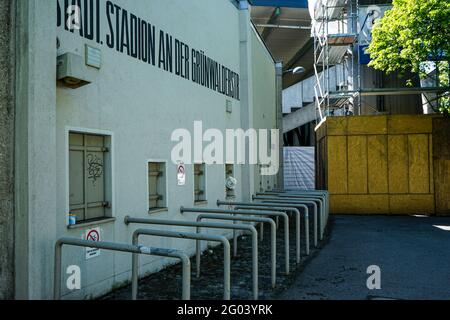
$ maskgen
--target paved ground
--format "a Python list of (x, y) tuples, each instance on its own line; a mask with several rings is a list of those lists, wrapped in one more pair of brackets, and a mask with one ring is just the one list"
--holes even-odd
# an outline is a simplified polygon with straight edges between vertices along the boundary
[[(280, 299), (362, 299), (381, 298), (404, 299), (450, 299), (450, 218), (399, 217), (367, 216), (334, 216), (331, 221), (332, 229), (328, 244), (309, 263), (299, 275), (290, 288), (279, 296)], [(381, 269), (381, 290), (367, 290), (366, 281), (369, 276), (366, 271), (369, 265), (378, 265)], [(435, 226), (444, 226), (445, 231)]]

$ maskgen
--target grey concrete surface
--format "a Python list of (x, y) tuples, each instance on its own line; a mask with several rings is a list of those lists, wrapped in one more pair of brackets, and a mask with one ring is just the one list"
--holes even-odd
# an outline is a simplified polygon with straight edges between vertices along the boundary
[[(450, 218), (438, 217), (354, 216), (334, 216), (331, 221), (332, 225), (332, 231), (329, 237), (329, 242), (305, 268), (298, 276), (293, 285), (279, 296), (280, 299), (318, 300), (335, 299), (341, 300), (356, 299), (360, 300), (373, 299), (432, 299), (445, 300), (450, 299)], [(369, 290), (366, 285), (368, 277), (367, 268), (372, 265), (378, 265), (381, 269), (381, 290)], [(446, 231), (436, 226), (446, 227)]]
[(13, 162), (14, 146), (13, 142), (14, 122), (13, 83), (13, 68), (12, 64), (13, 58), (13, 45), (11, 27), (12, 24), (11, 19), (12, 0), (0, 0), (0, 299), (8, 299), (13, 297), (14, 278), (13, 277), (13, 251), (14, 253), (13, 240), (14, 221), (13, 212), (14, 190)]

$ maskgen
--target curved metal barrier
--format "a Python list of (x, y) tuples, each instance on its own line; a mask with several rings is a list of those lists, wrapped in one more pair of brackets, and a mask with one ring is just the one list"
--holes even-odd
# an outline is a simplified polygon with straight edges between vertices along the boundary
[[(308, 204), (313, 206), (314, 224), (314, 228), (315, 232), (320, 232), (319, 227), (317, 221), (318, 210), (318, 206), (315, 199), (295, 199), (285, 198), (274, 196), (270, 197), (260, 196), (253, 196), (253, 200), (258, 202), (261, 203), (273, 203), (282, 205), (289, 204)], [(315, 236), (315, 246), (317, 246), (317, 241)]]
[[(180, 221), (157, 219), (150, 219), (134, 218), (127, 216), (125, 218), (125, 224), (135, 223), (140, 224), (174, 226), (183, 226), (200, 228), (231, 229), (248, 231), (252, 233), (253, 244), (252, 245), (253, 264), (252, 268), (253, 272), (253, 282), (254, 300), (258, 299), (258, 288), (257, 284), (258, 280), (258, 254), (257, 237), (258, 235), (256, 230), (252, 225), (221, 223), (204, 222), (184, 221)], [(207, 239), (201, 239), (189, 238), (196, 240), (196, 257), (197, 277), (200, 277), (200, 264), (201, 259), (200, 240), (209, 240)], [(227, 292), (229, 298), (223, 298), (229, 301), (230, 291), (229, 279), (227, 285), (224, 279), (224, 297)], [(228, 263), (228, 271), (230, 268), (229, 261)], [(229, 243), (227, 239), (228, 247), (229, 252)], [(228, 272), (228, 278), (229, 276), (229, 270)]]
[(321, 240), (328, 221), (329, 215), (329, 192), (325, 190), (306, 190), (288, 191), (290, 190), (282, 191), (272, 190), (261, 193), (256, 193), (257, 196), (277, 196), (285, 198), (304, 198), (302, 199), (310, 198), (317, 199), (321, 207), (321, 212), (323, 215), (322, 219), (323, 223), (321, 223)]
[[(289, 262), (289, 218), (287, 214), (282, 212), (277, 212), (273, 211), (267, 212), (249, 211), (237, 210), (226, 210), (206, 208), (187, 208), (181, 207), (180, 210), (181, 213), (200, 213), (223, 214), (241, 215), (260, 216), (278, 216), (284, 218), (285, 230), (284, 236), (285, 240), (285, 256), (286, 274), (289, 274), (289, 267), (290, 269)], [(235, 236), (235, 247), (236, 249), (237, 239)]]
[[(230, 247), (229, 242), (224, 236), (214, 235), (198, 234), (196, 233), (178, 232), (155, 230), (143, 229), (139, 229), (134, 231), (133, 236), (133, 243), (137, 243), (140, 235), (156, 236), (172, 238), (213, 241), (222, 243), (224, 247), (224, 300), (230, 300)], [(138, 278), (138, 274), (137, 270), (138, 264), (138, 255), (137, 258), (133, 257), (133, 263), (134, 267), (133, 269), (135, 272), (132, 276), (133, 285), (135, 288)], [(133, 292), (133, 299), (136, 299), (137, 295), (137, 292)]]
[[(176, 258), (181, 260), (182, 264), (182, 300), (190, 300), (190, 276), (191, 270), (189, 257), (181, 251), (133, 245), (119, 243), (105, 242), (100, 241), (98, 242), (91, 241), (74, 238), (61, 238), (55, 243), (54, 280), (54, 299), (58, 301), (61, 297), (61, 289), (60, 285), (61, 279), (62, 248), (64, 245), (91, 248), (95, 248), (120, 252), (127, 252), (137, 256), (141, 254), (153, 256), (158, 256)], [(136, 297), (137, 296), (138, 288), (138, 281), (132, 283), (132, 290)], [(133, 272), (136, 273), (138, 272), (133, 267)]]
[[(236, 206), (235, 209), (238, 210), (259, 210), (264, 211), (293, 212), (296, 216), (296, 253), (297, 263), (300, 263), (301, 257), (300, 247), (301, 235), (301, 216), (300, 212), (296, 206), (281, 206), (280, 204), (260, 203), (234, 202), (217, 200), (217, 206), (227, 205)], [(306, 249), (306, 254), (309, 255), (309, 220), (308, 207), (305, 205), (301, 205), (305, 211), (305, 227)]]
[[(264, 223), (269, 223), (271, 226), (271, 276), (272, 288), (276, 287), (276, 225), (274, 221), (270, 218), (250, 217), (237, 216), (235, 217), (227, 215), (215, 214), (201, 214), (197, 217), (197, 221), (201, 222), (204, 219), (222, 220), (239, 221), (255, 222)], [(256, 289), (258, 285), (258, 281), (257, 277), (255, 282), (254, 280), (254, 285), (256, 282)], [(199, 233), (200, 229), (201, 228), (197, 228)], [(253, 255), (253, 260), (256, 257)], [(252, 263), (255, 264), (255, 262)]]

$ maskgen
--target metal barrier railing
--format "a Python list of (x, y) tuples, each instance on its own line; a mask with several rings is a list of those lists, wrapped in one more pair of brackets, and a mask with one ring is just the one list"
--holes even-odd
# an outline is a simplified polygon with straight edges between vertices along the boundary
[(324, 228), (325, 224), (327, 207), (326, 204), (327, 203), (326, 198), (323, 194), (314, 194), (310, 193), (306, 194), (281, 193), (271, 192), (265, 192), (263, 193), (256, 193), (256, 197), (275, 197), (285, 199), (297, 199), (315, 201), (320, 213), (320, 236), (322, 240), (323, 238)]
[(270, 191), (266, 191), (262, 193), (256, 193), (256, 195), (278, 195), (284, 197), (285, 197), (307, 196), (316, 198), (317, 197), (321, 199), (325, 208), (325, 212), (329, 212), (329, 192), (324, 190), (305, 190), (291, 191), (285, 190), (287, 191), (280, 191), (272, 190)]
[[(127, 225), (131, 223), (154, 225), (176, 226), (195, 227), (197, 228), (197, 232), (199, 232), (198, 228), (204, 228), (245, 230), (251, 232), (252, 236), (252, 248), (253, 264), (252, 268), (253, 278), (254, 300), (258, 299), (258, 289), (257, 285), (258, 279), (258, 246), (257, 242), (258, 236), (256, 229), (252, 225), (242, 224), (216, 223), (206, 222), (182, 221), (155, 219), (148, 219), (134, 218), (127, 216), (124, 220)], [(199, 240), (209, 240), (207, 239), (196, 239), (196, 257), (197, 277), (200, 277), (201, 252)], [(228, 290), (228, 298), (223, 299), (229, 300), (230, 291), (230, 285), (228, 281), (228, 289), (226, 287), (226, 283), (224, 279), (224, 298)], [(229, 243), (227, 239), (228, 246), (229, 248)], [(228, 270), (230, 267), (228, 263)]]
[(321, 197), (323, 200), (325, 208), (325, 215), (326, 213), (325, 219), (326, 225), (328, 221), (330, 209), (329, 208), (329, 192), (326, 190), (296, 190), (298, 191), (292, 190), (290, 191), (288, 190), (281, 192), (280, 190), (280, 195), (289, 197), (292, 196), (306, 196)]
[[(321, 233), (322, 228), (317, 225), (318, 206), (315, 199), (296, 199), (284, 198), (276, 196), (268, 197), (270, 196), (264, 197), (266, 196), (253, 196), (253, 200), (260, 203), (273, 203), (282, 205), (287, 204), (308, 204), (313, 206), (314, 221), (315, 225), (314, 226), (314, 230), (320, 230), (317, 232)], [(317, 245), (317, 243), (314, 244)]]
[[(289, 211), (294, 213), (296, 217), (296, 262), (300, 264), (301, 255), (300, 251), (301, 251), (300, 241), (301, 237), (301, 217), (300, 212), (297, 207), (284, 207), (279, 204), (275, 204), (273, 205), (269, 204), (240, 202), (229, 201), (225, 201), (217, 200), (217, 205), (220, 206), (227, 205), (236, 206), (235, 209), (238, 210), (249, 210), (272, 211), (285, 212)], [(309, 255), (309, 219), (308, 208), (305, 204), (303, 207), (305, 211), (305, 224), (306, 246), (306, 254)]]
[[(276, 230), (277, 230), (275, 222), (271, 218), (249, 217), (237, 216), (235, 217), (227, 215), (215, 214), (201, 214), (197, 217), (197, 221), (201, 222), (204, 219), (222, 220), (255, 222), (260, 223), (269, 223), (271, 226), (271, 280), (272, 288), (276, 287)], [(256, 277), (256, 283), (254, 282), (258, 289), (258, 280)], [(252, 257), (255, 259), (255, 256)], [(200, 230), (200, 228), (197, 229)]]
[[(62, 258), (62, 248), (64, 245), (90, 248), (95, 248), (112, 251), (123, 252), (127, 252), (137, 256), (141, 254), (146, 255), (167, 257), (180, 259), (182, 263), (182, 300), (190, 300), (190, 276), (191, 270), (189, 257), (181, 251), (133, 245), (119, 243), (105, 242), (101, 241), (97, 242), (73, 238), (61, 238), (55, 243), (54, 280), (54, 299), (58, 301), (61, 297), (61, 278), (62, 274), (61, 270)], [(138, 287), (137, 281), (132, 283), (132, 290), (137, 297)], [(132, 271), (136, 273), (136, 271), (133, 267)]]
[[(290, 204), (285, 201), (264, 201), (262, 202), (252, 202), (253, 205), (258, 206), (270, 206), (268, 207), (276, 206), (274, 207), (280, 206), (288, 208), (297, 209), (298, 212), (300, 208), (303, 209), (305, 213), (305, 217), (307, 216), (308, 223), (305, 223), (305, 228), (307, 228), (307, 237), (306, 239), (308, 243), (307, 248), (307, 253), (309, 256), (309, 247), (310, 249), (309, 242), (309, 209), (307, 205), (302, 203)], [(318, 243), (318, 223), (317, 210), (313, 210), (313, 230), (314, 246), (317, 247)]]
[[(145, 229), (139, 229), (133, 232), (133, 243), (137, 243), (140, 235), (155, 236), (173, 238), (211, 241), (223, 243), (224, 249), (224, 300), (230, 300), (230, 266), (231, 262), (230, 251), (230, 245), (228, 240), (224, 236), (216, 235), (199, 234), (195, 233), (179, 232), (166, 231)], [(135, 287), (138, 279), (138, 264), (139, 266), (138, 256), (133, 258), (133, 270), (136, 272), (132, 274), (132, 279), (133, 287)], [(133, 291), (133, 299), (135, 300), (137, 297), (137, 292)]]
[(321, 226), (321, 239), (323, 239), (323, 237), (328, 220), (329, 211), (328, 204), (328, 199), (327, 195), (323, 194), (303, 193), (284, 193), (278, 195), (283, 198), (296, 199), (314, 199), (319, 202), (321, 211), (321, 217), (322, 221)]
[(267, 191), (264, 193), (268, 195), (271, 194), (277, 194), (283, 197), (309, 196), (310, 197), (317, 197), (322, 198), (325, 209), (325, 225), (327, 224), (329, 217), (329, 211), (330, 213), (329, 204), (329, 192), (326, 190), (281, 190), (275, 189), (273, 190)]
[(324, 229), (325, 231), (326, 222), (328, 219), (328, 210), (327, 206), (328, 202), (327, 198), (325, 194), (318, 194), (310, 192), (308, 193), (282, 193), (267, 192), (263, 193), (257, 193), (257, 196), (262, 197), (275, 197), (300, 200), (312, 200), (316, 202), (318, 206), (320, 214), (320, 230), (321, 240), (323, 239)]
[[(181, 213), (200, 213), (223, 214), (241, 215), (260, 216), (264, 217), (269, 216), (276, 216), (283, 217), (284, 219), (285, 230), (284, 234), (285, 246), (285, 266), (286, 274), (289, 274), (289, 268), (290, 270), (289, 261), (289, 218), (287, 214), (282, 212), (269, 211), (265, 212), (252, 211), (234, 210), (226, 210), (206, 208), (187, 208), (181, 207), (180, 210)], [(237, 248), (237, 239), (235, 236), (234, 241), (234, 247)]]

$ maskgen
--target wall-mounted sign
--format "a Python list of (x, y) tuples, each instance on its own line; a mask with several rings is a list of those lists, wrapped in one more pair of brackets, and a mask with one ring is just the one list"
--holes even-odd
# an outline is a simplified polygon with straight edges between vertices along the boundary
[[(155, 67), (202, 86), (240, 101), (240, 91), (239, 74), (205, 54), (205, 50), (192, 48), (181, 40), (174, 37), (170, 34), (148, 22), (148, 18), (139, 17), (128, 10), (108, 0), (89, 0), (81, 1), (57, 0), (57, 26), (73, 34), (97, 43), (98, 46), (105, 46), (119, 53), (124, 54), (147, 65)], [(107, 30), (105, 34), (101, 34), (103, 30)], [(107, 28), (102, 28), (104, 23)]]
[[(99, 228), (94, 228), (86, 231), (85, 236), (85, 240), (91, 241), (98, 242), (101, 240), (101, 233)], [(100, 249), (94, 248), (86, 248), (86, 260), (87, 260), (100, 256)]]
[(186, 183), (186, 174), (185, 165), (183, 164), (178, 164), (177, 167), (177, 177), (178, 185), (180, 186), (184, 186)]

